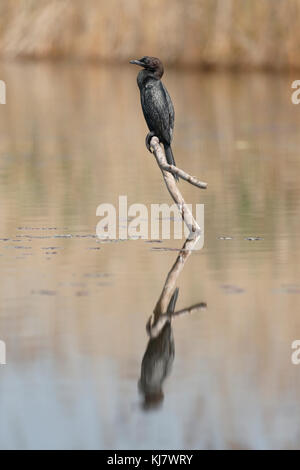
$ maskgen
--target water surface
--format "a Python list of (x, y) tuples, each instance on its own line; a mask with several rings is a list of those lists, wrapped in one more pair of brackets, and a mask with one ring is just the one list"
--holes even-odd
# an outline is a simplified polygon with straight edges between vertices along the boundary
[(300, 247), (299, 236), (300, 108), (290, 103), (292, 77), (257, 74), (226, 75), (170, 70), (164, 78), (177, 110), (173, 151), (179, 166), (209, 183), (205, 192), (181, 181), (180, 187), (188, 203), (205, 203), (205, 244), (203, 250), (190, 255), (178, 280), (179, 294), (176, 308), (181, 309), (200, 302), (206, 303), (207, 308), (173, 320), (175, 358), (171, 372), (163, 385), (164, 398), (156, 408), (146, 411), (138, 387), (141, 364), (148, 340), (145, 328), (178, 252), (154, 248), (180, 248), (183, 242), (177, 240), (148, 243), (143, 239), (101, 244), (95, 237), (97, 205), (104, 202), (117, 204), (119, 195), (128, 195), (128, 203), (169, 203), (170, 199), (154, 159), (143, 146), (146, 128), (141, 112), (135, 79), (136, 69), (79, 65), (1, 64), (0, 75), (7, 85), (7, 104), (0, 107), (0, 338), (7, 343), (7, 365), (0, 367), (0, 447), (4, 449), (26, 448), (141, 448), (194, 449), (213, 448), (300, 448), (300, 367), (291, 364), (291, 342), (300, 338), (300, 281), (299, 277)]

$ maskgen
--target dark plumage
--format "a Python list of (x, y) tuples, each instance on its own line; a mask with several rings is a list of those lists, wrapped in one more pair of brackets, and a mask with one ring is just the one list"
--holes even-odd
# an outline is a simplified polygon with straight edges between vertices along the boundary
[(178, 296), (179, 289), (177, 287), (172, 296), (167, 309), (167, 319), (161, 330), (157, 336), (149, 340), (142, 362), (141, 369), (141, 376), (139, 382), (139, 390), (143, 393), (145, 402), (144, 403), (145, 408), (148, 408), (159, 405), (163, 399), (163, 383), (171, 371), (175, 355), (175, 350), (174, 339), (171, 324), (171, 319), (174, 312)]
[(150, 149), (150, 140), (154, 135), (158, 137), (159, 141), (164, 144), (167, 162), (172, 165), (176, 165), (173, 155), (171, 147), (174, 125), (174, 118), (175, 116), (173, 104), (167, 90), (161, 80), (164, 70), (162, 63), (158, 58), (146, 56), (139, 60), (133, 60), (129, 62), (138, 65), (144, 68), (138, 74), (137, 81), (140, 91), (142, 110), (150, 132), (146, 139), (146, 144), (149, 151)]

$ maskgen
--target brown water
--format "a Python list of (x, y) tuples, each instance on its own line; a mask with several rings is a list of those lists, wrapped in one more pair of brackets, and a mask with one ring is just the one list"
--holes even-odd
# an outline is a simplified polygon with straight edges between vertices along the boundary
[(300, 106), (291, 105), (290, 84), (296, 77), (255, 74), (219, 75), (169, 70), (165, 79), (176, 108), (174, 152), (178, 165), (209, 183), (206, 192), (181, 182), (180, 187), (188, 203), (205, 203), (205, 246), (190, 256), (178, 280), (179, 294), (176, 309), (205, 301), (207, 308), (173, 321), (175, 357), (171, 373), (163, 385), (164, 399), (159, 407), (146, 411), (138, 391), (141, 363), (148, 341), (145, 326), (162, 290), (167, 275), (178, 252), (152, 249), (166, 247), (179, 248), (183, 242), (176, 240), (149, 244), (144, 239), (101, 244), (95, 237), (96, 209), (101, 202), (117, 203), (119, 195), (128, 195), (128, 203), (169, 203), (170, 199), (154, 159), (143, 146), (146, 129), (141, 113), (135, 78), (137, 68), (102, 68), (97, 66), (33, 64), (8, 64), (0, 66), (0, 78), (7, 83), (7, 105), (0, 105), (0, 294), (0, 338), (7, 344), (7, 364), (0, 367), (0, 448), (187, 448), (300, 448), (300, 367), (291, 363), (291, 342), (300, 338), (299, 219), (300, 199)]

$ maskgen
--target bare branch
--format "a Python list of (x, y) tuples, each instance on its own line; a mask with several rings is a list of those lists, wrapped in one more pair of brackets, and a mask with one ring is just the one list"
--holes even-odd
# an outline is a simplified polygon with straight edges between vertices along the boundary
[(158, 138), (155, 136), (151, 138), (150, 144), (157, 161), (161, 169), (175, 174), (179, 177), (197, 187), (203, 189), (207, 189), (207, 182), (202, 182), (195, 177), (190, 175), (181, 169), (173, 165), (167, 163), (164, 151), (160, 145)]
[(160, 314), (156, 321), (152, 323), (152, 315), (147, 323), (146, 328), (148, 334), (152, 339), (158, 336), (167, 322), (171, 320), (175, 317), (193, 314), (201, 310), (205, 310), (207, 308), (207, 304), (203, 302), (196, 304), (186, 308), (176, 311), (172, 313), (166, 313)]
[(176, 311), (170, 315), (172, 316), (170, 317), (180, 316), (188, 314), (193, 314), (198, 311), (201, 310), (203, 310), (207, 308), (207, 304), (205, 302), (201, 302), (201, 303), (196, 304), (186, 308)]
[(175, 289), (177, 280), (187, 260), (191, 254), (194, 248), (199, 240), (200, 236), (195, 234), (194, 238), (187, 239), (178, 255), (174, 264), (168, 274), (161, 294), (154, 309), (154, 324), (156, 323), (161, 315), (167, 312), (167, 307), (169, 303)]
[(199, 234), (201, 231), (201, 229), (197, 222), (194, 218), (180, 191), (179, 190), (173, 175), (164, 168), (166, 167), (171, 168), (175, 168), (179, 171), (183, 173), (182, 170), (178, 170), (175, 166), (167, 164), (165, 155), (164, 151), (160, 145), (158, 138), (154, 136), (151, 140), (151, 146), (156, 159), (159, 166), (162, 172), (165, 183), (170, 194), (175, 203), (176, 203), (183, 220), (187, 226), (191, 234)]
[[(198, 242), (201, 235), (201, 229), (184, 200), (183, 196), (179, 190), (174, 177), (170, 170), (175, 173), (180, 177), (200, 188), (206, 188), (206, 184), (189, 175), (175, 166), (167, 164), (165, 153), (159, 142), (158, 138), (155, 136), (150, 140), (150, 145), (153, 150), (154, 155), (162, 172), (165, 183), (172, 198), (177, 205), (183, 220), (189, 229), (190, 233), (177, 257), (173, 266), (169, 272), (162, 291), (153, 312), (153, 316), (149, 320), (147, 326), (147, 330), (150, 336), (158, 334), (161, 328), (170, 317), (167, 312), (167, 308), (171, 298), (175, 290), (177, 280), (188, 258)], [(199, 305), (173, 313), (173, 316), (183, 315), (184, 313), (193, 312), (200, 308)], [(205, 304), (199, 304), (203, 307)]]

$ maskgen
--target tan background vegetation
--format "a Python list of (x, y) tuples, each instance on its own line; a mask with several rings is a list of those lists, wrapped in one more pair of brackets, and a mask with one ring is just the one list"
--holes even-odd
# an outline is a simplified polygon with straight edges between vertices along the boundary
[(256, 67), (282, 69), (300, 67), (300, 0), (97, 0), (0, 0), (0, 56), (7, 58), (23, 57), (40, 59), (49, 58), (68, 58), (118, 62), (127, 61), (129, 57), (145, 55), (158, 55), (168, 64), (210, 67)]

